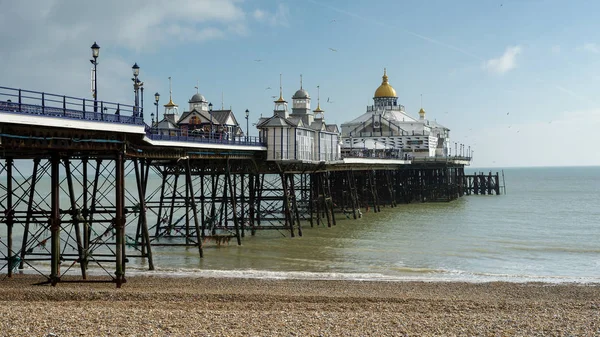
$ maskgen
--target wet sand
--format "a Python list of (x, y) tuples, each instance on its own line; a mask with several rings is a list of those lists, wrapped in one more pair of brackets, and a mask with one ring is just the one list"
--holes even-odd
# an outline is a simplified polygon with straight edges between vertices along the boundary
[(113, 283), (60, 283), (56, 287), (32, 285), (41, 280), (39, 276), (16, 275), (11, 279), (0, 280), (0, 336), (46, 336), (51, 333), (57, 336), (600, 336), (600, 285), (513, 283), (457, 283), (282, 280), (211, 278), (132, 277), (118, 290)]

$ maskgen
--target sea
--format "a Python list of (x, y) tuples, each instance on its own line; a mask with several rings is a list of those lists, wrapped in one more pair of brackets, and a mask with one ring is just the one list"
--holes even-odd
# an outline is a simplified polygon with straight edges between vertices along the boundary
[(246, 235), (240, 247), (232, 241), (227, 245), (207, 245), (204, 250), (204, 257), (200, 259), (197, 248), (169, 247), (153, 247), (155, 270), (149, 272), (146, 259), (131, 258), (127, 267), (127, 275), (154, 275), (200, 277), (226, 277), (280, 279), (333, 279), (337, 280), (490, 282), (494, 281), (564, 283), (600, 283), (600, 167), (534, 167), (530, 168), (488, 168), (466, 169), (467, 172), (499, 172), (504, 175), (505, 195), (470, 195), (451, 202), (401, 204), (396, 207), (383, 207), (379, 213), (364, 212), (362, 218), (355, 220), (337, 213), (337, 225), (332, 227), (303, 225), (303, 236), (291, 238), (288, 234), (275, 231), (260, 231), (254, 236)]

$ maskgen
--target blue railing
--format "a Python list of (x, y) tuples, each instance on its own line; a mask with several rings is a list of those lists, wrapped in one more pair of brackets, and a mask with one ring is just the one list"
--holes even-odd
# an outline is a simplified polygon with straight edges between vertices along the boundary
[(143, 125), (144, 123), (139, 107), (124, 104), (72, 97), (64, 95), (58, 95), (20, 89), (4, 87), (0, 87), (0, 111), (29, 115), (55, 117), (61, 118), (126, 124)]
[(215, 133), (211, 136), (199, 134), (189, 134), (180, 130), (162, 130), (153, 128), (145, 124), (141, 115), (141, 108), (124, 104), (78, 98), (63, 95), (63, 96), (41, 92), (5, 87), (0, 87), (0, 111), (27, 115), (53, 117), (91, 121), (139, 125), (145, 125), (145, 130), (148, 137), (153, 140), (174, 141), (215, 144), (258, 146), (266, 146), (259, 137), (230, 137), (223, 133)]
[(224, 133), (202, 134), (194, 134), (191, 132), (185, 132), (181, 130), (169, 129), (159, 129), (147, 127), (146, 132), (147, 137), (152, 140), (163, 141), (174, 141), (187, 142), (211, 144), (233, 145), (256, 146), (266, 146), (266, 143), (262, 141), (259, 137), (241, 136), (228, 136)]

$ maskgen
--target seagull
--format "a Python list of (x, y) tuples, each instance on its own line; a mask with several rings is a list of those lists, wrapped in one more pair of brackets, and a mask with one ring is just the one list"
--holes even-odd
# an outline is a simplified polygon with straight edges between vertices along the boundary
[(266, 90), (271, 90), (272, 88), (271, 87), (267, 87), (267, 88), (264, 89)]
[(333, 52), (337, 52), (337, 49), (331, 48), (330, 46), (329, 50)]
[(334, 19), (330, 21), (330, 23), (334, 23), (337, 21)]
[(277, 98), (277, 96), (270, 96), (273, 98)]
[(254, 61), (256, 62), (260, 62), (263, 60), (259, 59), (255, 59)]
[(509, 112), (507, 112), (506, 115), (509, 115)]

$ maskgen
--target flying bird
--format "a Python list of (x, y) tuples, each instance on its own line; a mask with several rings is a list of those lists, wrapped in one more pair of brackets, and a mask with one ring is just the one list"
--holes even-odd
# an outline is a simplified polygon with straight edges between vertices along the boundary
[(271, 87), (267, 87), (267, 88), (264, 89), (266, 90), (271, 90), (272, 88)]
[(331, 48), (330, 46), (329, 50), (333, 52), (337, 52), (337, 49)]
[(506, 115), (509, 115), (509, 112), (507, 112)]
[(273, 98), (277, 98), (277, 96), (270, 96)]
[(334, 19), (330, 21), (330, 23), (334, 23), (337, 21)]
[(263, 60), (259, 59), (255, 59), (254, 61), (256, 62), (260, 62)]

